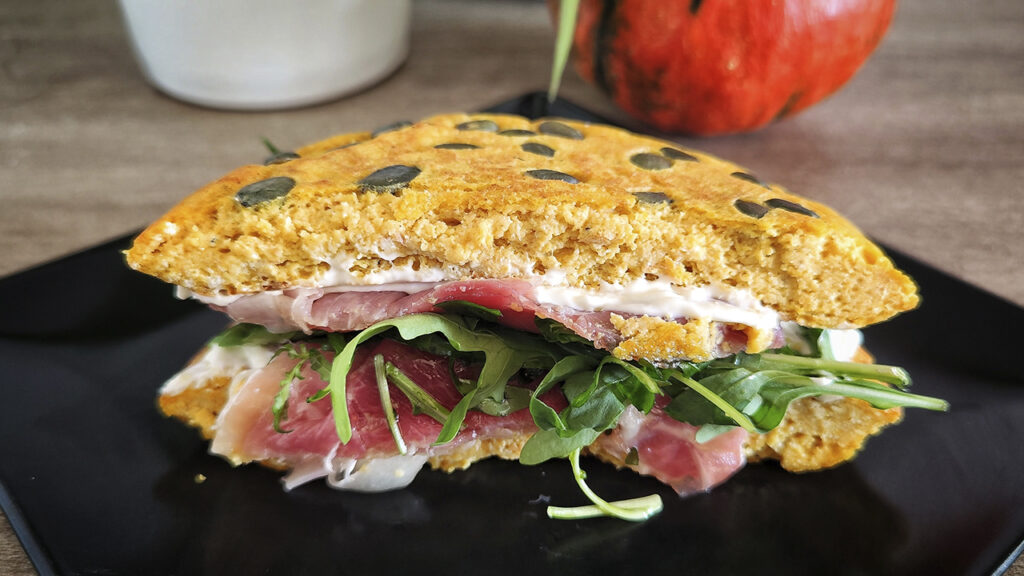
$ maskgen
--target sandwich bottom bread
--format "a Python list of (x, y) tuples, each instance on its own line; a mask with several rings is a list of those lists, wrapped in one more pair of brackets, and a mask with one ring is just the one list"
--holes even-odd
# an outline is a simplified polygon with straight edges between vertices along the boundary
[(696, 151), (610, 127), (556, 119), (530, 120), (516, 116), (451, 114), (365, 133), (342, 135), (235, 170), (191, 195), (143, 232), (126, 255), (129, 266), (179, 286), (179, 296), (195, 298), (228, 315), (234, 321), (161, 389), (159, 403), (163, 412), (198, 428), (216, 453), (234, 464), (256, 462), (286, 471), (287, 488), (321, 477), (338, 489), (381, 491), (404, 487), (426, 465), (452, 473), (488, 456), (517, 460), (527, 465), (565, 457), (592, 507), (549, 509), (554, 518), (605, 515), (640, 521), (661, 509), (659, 496), (607, 503), (585, 485), (581, 454), (657, 478), (681, 495), (707, 491), (750, 462), (771, 459), (798, 473), (834, 466), (853, 457), (869, 437), (901, 418), (904, 406), (944, 411), (945, 401), (907, 393), (911, 378), (899, 367), (873, 365), (857, 329), (911, 309), (917, 304), (916, 286), (872, 243), (835, 211), (760, 180), (742, 168)]

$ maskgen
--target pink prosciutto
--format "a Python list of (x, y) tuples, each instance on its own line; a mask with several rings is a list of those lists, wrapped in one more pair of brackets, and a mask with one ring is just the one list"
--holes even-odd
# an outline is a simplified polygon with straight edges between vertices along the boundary
[[(395, 291), (356, 291), (330, 292), (323, 289), (294, 289), (272, 294), (246, 295), (225, 306), (212, 306), (230, 315), (235, 321), (260, 324), (275, 332), (298, 330), (309, 332), (316, 330), (339, 332), (362, 330), (377, 322), (414, 313), (439, 312), (438, 304), (451, 301), (466, 301), (502, 311), (502, 324), (518, 329), (535, 332), (535, 316), (555, 320), (594, 344), (598, 349), (613, 350), (623, 338), (611, 322), (611, 311), (587, 311), (538, 303), (532, 285), (524, 280), (504, 279), (449, 282), (411, 293)], [(745, 349), (747, 336), (741, 329), (723, 324), (719, 347), (715, 356), (724, 357)], [(776, 330), (776, 344), (781, 345), (781, 330)], [(677, 322), (686, 323), (686, 318), (678, 318)], [(618, 313), (626, 318), (633, 314)]]
[[(307, 404), (304, 400), (325, 385), (314, 372), (307, 369), (292, 387), (287, 420), (281, 425), (288, 433), (275, 432), (270, 408), (282, 377), (296, 363), (282, 354), (248, 379), (225, 406), (218, 420), (211, 450), (237, 461), (260, 460), (295, 467), (311, 461), (329, 461), (333, 459), (368, 460), (393, 457), (399, 454), (381, 405), (372, 362), (374, 355), (381, 354), (450, 409), (461, 397), (450, 380), (447, 360), (388, 339), (359, 349), (347, 381), (348, 404), (353, 431), (351, 442), (342, 445), (337, 437), (329, 399)], [(703, 445), (694, 441), (695, 427), (667, 417), (658, 406), (647, 416), (631, 408), (624, 414), (617, 429), (599, 438), (593, 448), (603, 456), (620, 463), (634, 446), (640, 455), (639, 473), (653, 476), (683, 494), (707, 490), (729, 477), (744, 464), (742, 446), (747, 434), (741, 430), (724, 434)], [(442, 426), (427, 415), (414, 414), (406, 396), (392, 387), (391, 398), (401, 433), (410, 453), (434, 456), (475, 439), (528, 436), (537, 430), (530, 414), (526, 409), (501, 417), (470, 411), (458, 436), (448, 445), (432, 446)], [(558, 410), (566, 405), (559, 391), (550, 391), (541, 398)]]
[[(288, 418), (280, 424), (287, 433), (275, 432), (270, 408), (284, 374), (297, 362), (281, 354), (265, 368), (249, 378), (228, 403), (220, 415), (212, 448), (214, 452), (246, 460), (274, 460), (292, 464), (313, 457), (335, 456), (341, 458), (363, 459), (396, 456), (398, 451), (381, 404), (372, 359), (379, 353), (450, 410), (462, 397), (451, 382), (447, 359), (426, 353), (392, 340), (385, 339), (357, 350), (346, 384), (352, 432), (351, 440), (346, 444), (339, 443), (329, 399), (308, 403), (304, 400), (323, 387), (324, 383), (314, 371), (304, 368), (301, 379), (293, 383), (288, 405)], [(432, 446), (441, 430), (442, 425), (428, 415), (413, 413), (411, 403), (400, 390), (390, 386), (390, 396), (401, 434), (409, 450), (414, 452), (441, 453), (477, 437), (510, 437), (533, 433), (536, 429), (529, 411), (522, 410), (501, 418), (472, 410), (467, 414), (462, 431), (452, 442), (440, 447)], [(551, 391), (543, 399), (557, 407), (561, 395)]]
[(725, 481), (745, 464), (743, 445), (748, 437), (747, 432), (738, 427), (715, 437), (702, 444), (696, 441), (697, 427), (673, 419), (662, 410), (669, 398), (661, 396), (653, 409), (645, 415), (630, 405), (621, 416), (617, 427), (609, 434), (600, 436), (590, 448), (590, 452), (615, 462), (624, 462), (632, 449), (637, 450), (638, 464), (628, 466), (638, 473), (655, 477), (681, 494), (705, 491)]

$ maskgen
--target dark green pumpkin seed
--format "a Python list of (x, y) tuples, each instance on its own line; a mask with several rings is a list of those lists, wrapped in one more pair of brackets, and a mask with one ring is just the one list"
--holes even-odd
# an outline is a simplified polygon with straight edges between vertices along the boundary
[(769, 212), (770, 208), (755, 202), (739, 199), (734, 202), (735, 208), (742, 213), (753, 218), (760, 219)]
[(668, 147), (664, 147), (659, 151), (666, 157), (675, 160), (695, 162), (700, 160), (696, 157), (683, 151)]
[(456, 128), (463, 131), (473, 131), (496, 132), (499, 130), (499, 126), (492, 120), (483, 119), (481, 120), (474, 120), (465, 122), (457, 125)]
[(672, 167), (672, 161), (660, 155), (649, 153), (639, 153), (630, 157), (631, 163), (645, 170), (662, 170)]
[(584, 139), (584, 135), (574, 128), (566, 124), (555, 121), (544, 121), (539, 125), (538, 130), (543, 134), (578, 140)]
[(385, 133), (395, 131), (407, 127), (414, 125), (411, 121), (399, 121), (394, 123), (378, 128), (371, 133), (371, 137), (376, 137), (380, 135)]
[(296, 184), (295, 180), (289, 177), (281, 176), (270, 178), (252, 183), (244, 186), (236, 192), (235, 199), (243, 206), (249, 208), (275, 199), (287, 195)]
[(780, 198), (773, 198), (764, 202), (767, 206), (816, 218), (820, 216), (813, 211), (799, 204)]
[(535, 132), (529, 130), (517, 129), (506, 129), (508, 130), (503, 130), (498, 133), (499, 135), (508, 136), (532, 136), (536, 134)]
[(766, 188), (770, 188), (770, 186), (755, 176), (744, 172), (732, 172), (731, 175), (732, 176), (742, 180), (762, 186)]
[(291, 152), (277, 152), (265, 159), (264, 165), (270, 165), (281, 164), (300, 157), (297, 153)]
[(553, 157), (555, 153), (555, 150), (543, 144), (532, 142), (528, 142), (521, 145), (521, 148), (525, 151), (534, 154), (547, 157)]
[(674, 200), (662, 192), (635, 192), (631, 194), (638, 199), (638, 201), (642, 203), (657, 204), (672, 204)]
[(393, 165), (375, 171), (358, 182), (362, 191), (366, 192), (371, 191), (379, 193), (387, 192), (395, 194), (401, 189), (407, 187), (411, 181), (422, 172), (418, 167), (402, 165)]
[(467, 143), (462, 143), (455, 142), (451, 143), (446, 143), (437, 145), (433, 148), (437, 149), (458, 150), (474, 149), (479, 149), (479, 146), (473, 144)]
[(546, 180), (561, 181), (573, 184), (579, 183), (579, 181), (573, 176), (558, 171), (545, 169), (528, 170), (525, 174), (533, 178), (541, 180)]

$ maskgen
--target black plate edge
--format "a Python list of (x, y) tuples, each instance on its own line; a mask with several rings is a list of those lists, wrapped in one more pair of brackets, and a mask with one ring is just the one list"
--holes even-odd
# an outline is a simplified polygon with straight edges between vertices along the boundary
[(10, 272), (0, 276), (0, 282), (2, 282), (58, 264), (66, 260), (84, 256), (90, 253), (103, 251), (122, 244), (126, 250), (129, 246), (128, 242), (140, 233), (144, 228), (136, 228), (125, 233), (96, 241), (48, 258), (40, 262)]
[(993, 576), (1001, 576), (1007, 572), (1014, 563), (1024, 552), (1024, 539), (1022, 539), (1020, 543), (1011, 551), (1004, 562), (997, 567), (993, 573)]
[(2, 480), (0, 480), (0, 507), (6, 516), (9, 523), (30, 561), (40, 576), (59, 576), (54, 568), (48, 551), (35, 536), (28, 520), (22, 513), (19, 506), (15, 503)]

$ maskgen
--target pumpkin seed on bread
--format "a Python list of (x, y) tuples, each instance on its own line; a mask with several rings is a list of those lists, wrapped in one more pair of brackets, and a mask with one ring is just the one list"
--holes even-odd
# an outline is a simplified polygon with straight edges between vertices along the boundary
[[(814, 327), (860, 327), (881, 321), (917, 305), (916, 287), (857, 227), (822, 204), (793, 195), (778, 185), (764, 183), (737, 165), (663, 141), (614, 128), (565, 120), (528, 120), (517, 116), (450, 114), (381, 132), (338, 136), (297, 150), (299, 157), (279, 164), (244, 166), (200, 189), (142, 233), (127, 254), (129, 266), (205, 296), (234, 295), (299, 286), (316, 286), (339, 254), (349, 254), (354, 277), (401, 262), (424, 269), (443, 268), (448, 278), (536, 278), (553, 269), (564, 275), (567, 285), (585, 287), (656, 277), (682, 287), (717, 285), (748, 291), (787, 320)], [(551, 151), (550, 157), (523, 149), (528, 144)]]

